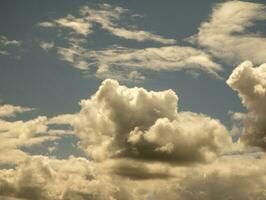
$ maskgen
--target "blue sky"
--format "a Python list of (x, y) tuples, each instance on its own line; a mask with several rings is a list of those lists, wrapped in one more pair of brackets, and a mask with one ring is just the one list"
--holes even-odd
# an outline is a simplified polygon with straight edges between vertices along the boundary
[[(67, 34), (72, 31), (66, 29), (58, 30), (46, 30), (38, 27), (38, 23), (64, 17), (69, 14), (76, 15), (80, 6), (97, 4), (92, 1), (65, 1), (63, 8), (62, 2), (58, 1), (54, 3), (48, 1), (42, 2), (33, 1), (26, 4), (20, 1), (9, 2), (2, 2), (1, 22), (2, 28), (1, 34), (11, 40), (22, 41), (22, 45), (15, 50), (14, 55), (1, 55), (1, 92), (1, 98), (3, 102), (22, 105), (37, 108), (36, 114), (52, 115), (77, 111), (79, 108), (77, 104), (79, 100), (87, 97), (95, 92), (102, 79), (89, 76), (83, 71), (73, 68), (71, 63), (60, 60), (55, 48), (59, 46), (67, 46), (67, 40), (57, 35), (59, 30)], [(228, 110), (237, 111), (244, 111), (237, 96), (225, 83), (201, 72), (196, 72), (200, 75), (196, 78), (185, 70), (167, 72), (167, 71), (154, 72), (149, 69), (147, 79), (139, 83), (127, 82), (124, 84), (141, 86), (150, 90), (156, 90), (173, 89), (181, 98), (180, 109), (204, 113), (220, 119), (227, 125), (230, 125), (227, 114)], [(159, 2), (146, 1), (142, 4), (131, 2), (115, 1), (109, 3), (129, 9), (131, 15), (137, 14), (142, 17), (125, 17), (121, 23), (137, 26), (140, 29), (161, 35), (162, 37), (174, 39), (178, 45), (188, 46), (184, 39), (196, 34), (200, 24), (208, 19), (215, 1), (207, 1), (203, 3), (195, 1), (182, 1), (163, 5)], [(140, 42), (113, 36), (102, 30), (96, 25), (92, 34), (85, 37), (87, 46), (90, 50), (107, 48), (114, 45), (137, 49), (168, 46), (157, 42), (146, 41)], [(220, 74), (225, 80), (236, 65), (231, 64), (222, 64), (224, 71)], [(54, 42), (56, 47), (48, 51), (43, 50), (40, 46), (41, 42)], [(265, 31), (265, 26), (260, 26), (259, 31)], [(7, 16), (14, 14), (12, 18)], [(16, 56), (21, 58), (14, 60)], [(222, 63), (222, 60), (216, 61)]]
[[(131, 1), (113, 0), (106, 1), (90, 0), (55, 0), (38, 1), (2, 0), (0, 8), (0, 141), (0, 173), (4, 174), (7, 182), (15, 185), (10, 194), (0, 180), (0, 187), (4, 188), (0, 198), (31, 199), (88, 199), (93, 194), (96, 199), (107, 199), (109, 195), (116, 199), (160, 199), (167, 194), (167, 199), (196, 199), (192, 192), (204, 194), (203, 199), (222, 199), (222, 193), (233, 199), (253, 199), (265, 197), (265, 191), (261, 190), (266, 184), (265, 180), (266, 118), (266, 25), (266, 5), (264, 0), (249, 1), (193, 0), (164, 2), (157, 0)], [(6, 168), (22, 182), (26, 178), (18, 174), (32, 168), (37, 174), (43, 170), (41, 166), (48, 167), (55, 175), (50, 183), (44, 186), (44, 193), (30, 190), (22, 194), (19, 181), (11, 179), (2, 169)], [(72, 190), (68, 185), (76, 184), (69, 179), (57, 190), (54, 183), (71, 172), (75, 180), (79, 180), (81, 185)], [(252, 188), (245, 175), (236, 173), (234, 169), (242, 169), (250, 177), (259, 190)], [(221, 182), (215, 184), (222, 190), (214, 193), (209, 184), (215, 179), (216, 173)], [(33, 189), (39, 188), (34, 183), (40, 179), (48, 180), (45, 173), (32, 178)], [(118, 181), (110, 184), (118, 187), (123, 193), (112, 192), (116, 190), (100, 180), (104, 180), (109, 184), (110, 179)], [(225, 178), (224, 173), (227, 169), (230, 173), (229, 188), (225, 187)], [(205, 176), (210, 182), (203, 186), (197, 187)], [(244, 182), (238, 188), (232, 189), (235, 181)], [(147, 186), (147, 190), (141, 191), (142, 180)], [(97, 184), (92, 183), (85, 177), (91, 177)], [(181, 189), (178, 193), (174, 185), (179, 185)], [(94, 176), (94, 169), (98, 172), (99, 177)], [(250, 168), (242, 168), (241, 165), (250, 165)], [(156, 192), (157, 186), (162, 187), (161, 191)], [(261, 174), (262, 179), (258, 179), (256, 173)], [(167, 190), (167, 181), (172, 182)], [(188, 175), (195, 173), (195, 178)], [(184, 173), (184, 177), (177, 175)]]

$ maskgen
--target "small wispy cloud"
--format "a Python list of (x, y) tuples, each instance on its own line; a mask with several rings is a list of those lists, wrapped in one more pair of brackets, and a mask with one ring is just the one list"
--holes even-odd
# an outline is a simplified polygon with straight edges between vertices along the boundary
[(97, 24), (101, 26), (101, 28), (107, 31), (111, 34), (118, 37), (126, 39), (135, 40), (141, 42), (148, 40), (158, 42), (164, 44), (175, 44), (177, 40), (173, 39), (169, 39), (164, 37), (144, 30), (140, 30), (136, 27), (131, 26), (121, 25), (122, 20), (123, 21), (128, 19), (126, 18), (132, 14), (128, 10), (121, 7), (116, 6), (112, 6), (108, 4), (103, 4), (96, 6), (84, 6), (80, 8), (79, 16), (67, 15), (67, 16), (50, 21), (42, 22), (38, 24), (40, 27), (47, 28), (57, 27), (70, 29), (77, 34), (81, 35), (86, 36), (93, 33), (93, 26)]
[(19, 48), (17, 47), (21, 46), (22, 42), (17, 40), (11, 40), (6, 37), (7, 36), (0, 35), (0, 55), (10, 55), (10, 49), (15, 48)]
[(31, 108), (19, 106), (8, 104), (2, 104), (4, 105), (0, 105), (0, 118), (3, 117), (12, 117), (16, 116), (16, 114), (32, 111), (34, 109), (32, 108)]
[(94, 51), (90, 51), (80, 47), (78, 48), (73, 47), (69, 48), (59, 48), (58, 53), (61, 59), (71, 63), (75, 67), (82, 70), (87, 70), (92, 68), (96, 68), (96, 76), (100, 78), (115, 78), (121, 80), (125, 79), (125, 74), (129, 80), (131, 75), (140, 77), (144, 79), (139, 70), (166, 71), (189, 70), (201, 70), (211, 74), (219, 79), (220, 77), (217, 72), (221, 72), (222, 67), (211, 59), (212, 57), (202, 51), (191, 47), (179, 46), (169, 46), (154, 48), (134, 49), (116, 46), (111, 47), (103, 50)]
[(54, 42), (51, 42), (41, 41), (39, 44), (41, 48), (47, 51), (47, 50), (51, 49), (55, 46)]

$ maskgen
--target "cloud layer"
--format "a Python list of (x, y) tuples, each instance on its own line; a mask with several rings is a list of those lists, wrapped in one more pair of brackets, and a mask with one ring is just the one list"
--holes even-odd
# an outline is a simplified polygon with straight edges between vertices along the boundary
[(103, 167), (93, 162), (80, 158), (71, 157), (67, 160), (59, 160), (42, 156), (35, 156), (28, 159), (15, 169), (4, 170), (0, 170), (0, 195), (1, 199), (14, 199), (19, 200), (23, 199), (30, 200), (85, 200), (89, 199), (100, 200), (122, 200), (127, 199), (131, 200), (164, 199), (170, 200), (179, 199), (189, 200), (202, 199), (210, 200), (215, 199), (241, 199), (245, 200), (254, 199), (264, 199), (266, 182), (265, 157), (257, 158), (253, 156), (231, 156), (219, 159), (214, 164), (183, 169), (174, 169), (176, 177), (170, 179), (166, 178), (147, 180), (132, 180), (106, 172)]
[[(0, 169), (0, 198), (7, 200), (13, 199), (18, 200), (85, 200), (89, 199), (102, 200), (133, 200), (164, 199), (169, 200), (180, 199), (189, 200), (204, 199), (208, 200), (217, 199), (265, 199), (266, 175), (265, 166), (266, 158), (264, 152), (256, 152), (250, 153), (246, 150), (240, 150), (235, 143), (233, 144), (226, 128), (217, 120), (202, 114), (178, 111), (178, 97), (172, 90), (160, 91), (148, 91), (139, 87), (130, 88), (120, 85), (117, 81), (108, 79), (103, 81), (96, 93), (89, 98), (80, 101), (81, 109), (78, 113), (60, 115), (52, 118), (40, 117), (27, 121), (0, 121), (1, 142), (0, 155), (1, 164), (14, 164), (15, 168)], [(74, 130), (69, 134), (74, 134), (80, 139), (79, 144), (89, 156), (89, 160), (85, 158), (79, 158), (71, 156), (67, 159), (59, 159), (42, 155), (36, 156), (30, 155), (22, 150), (20, 146), (29, 146), (47, 141), (60, 139), (60, 135), (53, 135), (55, 131), (50, 124), (70, 124)], [(234, 71), (228, 81), (229, 85), (238, 92), (250, 111), (249, 116), (253, 112), (259, 116), (255, 103), (250, 101), (245, 89), (262, 94), (264, 65), (254, 69), (250, 62), (245, 62)], [(239, 85), (246, 83), (245, 88)]]

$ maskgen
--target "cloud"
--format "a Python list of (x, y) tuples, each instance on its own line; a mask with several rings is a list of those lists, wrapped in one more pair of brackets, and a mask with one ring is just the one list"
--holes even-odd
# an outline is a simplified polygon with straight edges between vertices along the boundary
[(258, 32), (253, 32), (250, 30), (257, 21), (262, 21), (266, 20), (266, 6), (262, 4), (248, 2), (236, 1), (227, 1), (227, 2), (216, 5), (208, 21), (201, 24), (198, 30), (199, 30), (197, 34), (190, 38), (190, 41), (199, 45), (200, 46), (205, 48), (216, 57), (221, 59), (225, 62), (232, 64), (237, 64), (247, 59), (252, 61), (255, 63), (260, 64), (266, 61), (266, 40), (262, 33)]
[[(10, 121), (0, 120), (0, 198), (10, 200), (33, 200), (37, 199), (50, 200), (82, 200), (89, 199), (104, 200), (115, 199), (119, 200), (158, 199), (172, 200), (177, 199), (191, 200), (196, 199), (244, 199), (264, 199), (266, 183), (266, 160), (265, 153), (261, 152), (235, 151), (229, 134), (225, 127), (217, 120), (202, 114), (178, 111), (178, 97), (172, 90), (160, 91), (161, 92), (148, 91), (143, 88), (122, 86), (116, 81), (108, 79), (103, 81), (96, 93), (88, 99), (80, 100), (81, 110), (76, 113), (56, 116), (52, 118), (40, 117), (26, 121)], [(51, 124), (70, 124), (73, 129), (67, 134), (74, 134), (80, 138), (79, 144), (88, 154), (90, 159), (78, 158), (71, 156), (67, 159), (59, 159), (42, 155), (34, 156), (22, 151), (20, 147), (43, 143), (43, 142), (58, 139), (61, 133), (57, 134), (55, 129), (49, 130)], [(237, 89), (242, 88), (252, 91), (248, 86), (240, 86), (239, 79), (252, 88), (257, 95), (263, 95), (264, 81), (263, 74), (264, 66), (254, 68), (250, 62), (246, 62), (236, 69), (227, 82)], [(241, 97), (250, 110), (249, 116), (254, 111), (258, 112), (254, 103)], [(1, 164), (15, 164), (14, 168), (5, 169), (1, 168)], [(234, 119), (241, 119), (246, 116), (239, 114), (234, 114)], [(242, 80), (244, 75), (249, 77)], [(239, 96), (245, 96), (244, 92)], [(250, 81), (254, 86), (250, 86)]]
[[(181, 199), (187, 200), (200, 199), (241, 199), (245, 200), (252, 199), (261, 199), (265, 198), (265, 188), (266, 184), (265, 177), (266, 172), (265, 167), (266, 162), (265, 155), (258, 157), (250, 155), (243, 156), (228, 156), (220, 158), (212, 164), (196, 166), (187, 168), (171, 168), (176, 176), (159, 178), (155, 177), (151, 179), (129, 179), (124, 176), (118, 176), (112, 172), (106, 171), (106, 167), (101, 163), (97, 163), (81, 158), (70, 157), (68, 160), (60, 160), (43, 156), (33, 156), (27, 159), (14, 169), (4, 169), (0, 170), (0, 198), (14, 198), (30, 200), (34, 199), (52, 200), (56, 199), (61, 200), (83, 200), (87, 199), (104, 200), (114, 199), (119, 200), (127, 199), (131, 200), (146, 199), (164, 199), (168, 200)], [(146, 170), (150, 173), (156, 168), (164, 168), (153, 165), (153, 169), (149, 168), (140, 169), (136, 165), (131, 166), (137, 168), (137, 172)], [(118, 170), (122, 174), (124, 170)]]
[(15, 40), (9, 40), (6, 36), (0, 35), (0, 55), (10, 55), (10, 50), (11, 52), (12, 48), (16, 48), (20, 46), (21, 45), (21, 41)]
[(17, 115), (15, 114), (22, 113), (31, 111), (34, 109), (25, 107), (11, 105), (9, 104), (3, 104), (5, 105), (0, 105), (0, 118), (7, 117), (13, 117)]
[(180, 179), (169, 181), (164, 184), (160, 184), (151, 196), (156, 199), (165, 199), (169, 200), (180, 199), (188, 200), (201, 199), (207, 200), (218, 199), (241, 199), (245, 200), (254, 199), (262, 199), (266, 197), (265, 190), (266, 184), (265, 155), (261, 158), (256, 158), (248, 156), (231, 156), (219, 159), (215, 163), (192, 169), (188, 169)]
[[(63, 28), (70, 29), (71, 33), (67, 36), (68, 46), (63, 47), (57, 46), (57, 52), (61, 60), (67, 61), (74, 67), (102, 79), (110, 78), (122, 81), (142, 82), (146, 78), (142, 71), (146, 70), (161, 71), (174, 71), (183, 69), (188, 70), (195, 76), (197, 70), (202, 70), (211, 74), (217, 78), (221, 78), (218, 73), (222, 71), (222, 67), (217, 63), (213, 59), (210, 55), (201, 50), (192, 47), (175, 45), (176, 41), (172, 39), (168, 39), (158, 35), (145, 31), (139, 30), (135, 27), (121, 23), (126, 20), (128, 15), (130, 15), (130, 11), (126, 9), (106, 4), (101, 4), (97, 6), (84, 6), (80, 8), (79, 17), (71, 15), (53, 20), (54, 21), (38, 23), (40, 27), (47, 28), (57, 27), (61, 30)], [(140, 42), (149, 40), (161, 43), (168, 46), (160, 47), (154, 47), (139, 49), (128, 48), (115, 45), (101, 50), (88, 49), (88, 35), (92, 34), (94, 25), (97, 24), (103, 29), (118, 37), (135, 40)]]
[(58, 48), (58, 53), (62, 60), (68, 61), (76, 67), (82, 70), (87, 70), (96, 66), (97, 70), (95, 75), (101, 79), (110, 78), (121, 80), (144, 80), (145, 78), (139, 70), (167, 71), (174, 71), (183, 69), (186, 70), (202, 70), (213, 75), (214, 77), (219, 78), (218, 72), (222, 71), (222, 67), (218, 64), (214, 62), (210, 56), (202, 51), (191, 47), (179, 46), (168, 46), (156, 48), (134, 49), (115, 46), (104, 50), (90, 51), (80, 47)]
[(51, 49), (55, 46), (54, 42), (49, 42), (41, 41), (39, 44), (41, 48), (47, 51), (47, 50)]
[(55, 134), (50, 134), (48, 128), (48, 121), (47, 117), (40, 116), (36, 118), (26, 121), (10, 121), (0, 120), (0, 138), (1, 142), (0, 151), (0, 164), (17, 164), (25, 160), (29, 155), (25, 152), (21, 150), (21, 147), (29, 147), (40, 144), (46, 141), (50, 141), (57, 140), (61, 137)]
[(95, 160), (100, 161), (113, 158), (125, 158), (149, 161), (157, 161), (169, 163), (182, 163), (204, 162), (212, 160), (218, 155), (222, 153), (224, 149), (231, 144), (231, 140), (225, 127), (219, 121), (206, 116), (202, 114), (187, 112), (177, 112), (177, 105), (178, 98), (172, 90), (157, 92), (151, 91), (149, 92), (142, 88), (129, 88), (119, 85), (117, 81), (111, 80), (105, 80), (94, 95), (90, 99), (80, 101), (81, 111), (76, 114), (60, 115), (50, 120), (50, 123), (69, 124), (73, 127), (75, 134), (79, 137), (82, 148), (86, 150), (89, 156)]
[(173, 39), (168, 39), (158, 35), (145, 31), (130, 27), (131, 26), (122, 25), (121, 22), (126, 19), (126, 16), (131, 15), (129, 11), (121, 7), (116, 6), (112, 6), (108, 4), (101, 4), (97, 6), (84, 6), (80, 8), (80, 17), (76, 17), (72, 15), (68, 15), (62, 18), (56, 19), (50, 22), (43, 22), (39, 23), (39, 26), (45, 28), (59, 27), (71, 29), (76, 33), (80, 35), (86, 36), (93, 33), (93, 27), (96, 23), (101, 26), (101, 28), (118, 37), (126, 39), (135, 40), (141, 42), (149, 40), (165, 44), (174, 44), (176, 41)]
[(117, 199), (130, 199), (123, 195), (122, 185), (116, 184), (110, 177), (102, 173), (99, 174), (99, 168), (93, 163), (82, 158), (76, 158), (72, 157), (67, 160), (59, 160), (41, 156), (35, 156), (28, 159), (15, 169), (5, 170), (0, 170), (1, 177), (0, 180), (0, 194), (4, 197), (11, 197), (32, 200), (40, 199), (45, 200), (77, 200), (94, 199), (98, 200)]
[(244, 123), (244, 133), (240, 140), (247, 144), (257, 146), (266, 149), (266, 87), (266, 64), (263, 64), (257, 67), (253, 66), (252, 62), (248, 61), (245, 61), (237, 67), (234, 70), (227, 81), (227, 84), (234, 90), (238, 92), (238, 94), (242, 101), (242, 104), (247, 108), (249, 112), (243, 117)]
[(89, 65), (85, 56), (86, 56), (85, 54), (86, 50), (82, 48), (76, 47), (66, 48), (58, 47), (58, 51), (57, 52), (60, 57), (60, 59), (68, 62), (72, 64), (73, 64), (74, 67), (79, 69), (82, 70), (87, 70)]

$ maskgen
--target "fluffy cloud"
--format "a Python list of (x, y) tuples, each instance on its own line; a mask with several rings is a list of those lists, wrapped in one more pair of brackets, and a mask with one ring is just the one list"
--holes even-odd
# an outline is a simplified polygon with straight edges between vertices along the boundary
[(219, 4), (214, 8), (209, 20), (201, 24), (198, 34), (190, 38), (193, 42), (198, 44), (203, 47), (205, 47), (215, 56), (222, 59), (227, 62), (237, 64), (247, 59), (252, 61), (256, 63), (261, 63), (266, 61), (266, 40), (264, 36), (259, 33), (253, 33), (247, 30), (254, 25), (256, 21), (262, 21), (266, 19), (266, 9), (265, 5), (256, 3), (237, 1), (229, 1), (224, 3)]
[(92, 7), (84, 6), (80, 8), (80, 17), (75, 17), (71, 15), (62, 18), (56, 19), (51, 22), (43, 22), (39, 23), (39, 26), (47, 28), (60, 26), (60, 27), (72, 29), (75, 33), (86, 36), (94, 31), (92, 29), (95, 24), (100, 24), (101, 28), (118, 37), (139, 41), (149, 40), (165, 44), (174, 44), (176, 41), (173, 39), (168, 39), (161, 36), (146, 31), (133, 29), (134, 28), (126, 27), (121, 25), (121, 21), (125, 19), (125, 16), (131, 13), (126, 9), (119, 7), (112, 6), (108, 4), (101, 4), (96, 7)]
[(5, 105), (0, 105), (0, 118), (7, 117), (12, 117), (19, 113), (22, 113), (27, 112), (32, 110), (32, 108), (23, 107), (19, 106), (16, 106), (8, 104), (3, 104)]
[[(143, 88), (129, 88), (122, 86), (116, 81), (108, 79), (103, 82), (96, 93), (89, 99), (80, 101), (81, 109), (79, 113), (60, 115), (53, 118), (40, 117), (27, 121), (0, 121), (1, 142), (0, 153), (0, 163), (9, 163), (16, 164), (15, 168), (0, 169), (0, 198), (7, 200), (83, 200), (87, 199), (104, 200), (115, 200), (164, 199), (168, 200), (181, 199), (187, 200), (200, 199), (244, 199), (265, 199), (266, 175), (266, 158), (264, 153), (231, 152), (232, 146), (231, 139), (225, 127), (218, 121), (202, 114), (178, 111), (178, 96), (171, 90), (158, 92), (148, 91)], [(87, 152), (91, 159), (70, 157), (64, 160), (42, 156), (31, 156), (21, 150), (19, 146), (28, 146), (55, 139), (49, 133), (49, 124), (70, 124), (73, 128), (73, 133), (79, 137), (81, 147)], [(246, 62), (234, 71), (228, 82), (236, 88), (248, 88), (236, 82), (243, 77), (242, 71), (245, 67), (250, 69), (246, 75), (250, 77), (242, 83), (255, 83), (253, 89), (258, 95), (262, 95), (264, 86), (262, 73), (264, 67), (253, 68), (251, 63)], [(249, 101), (244, 93), (239, 93), (249, 109), (258, 112), (255, 105)]]
[(243, 142), (248, 144), (258, 146), (266, 149), (266, 64), (263, 64), (258, 67), (254, 67), (250, 61), (246, 61), (241, 64), (233, 71), (231, 75), (227, 81), (228, 85), (233, 89), (237, 91), (242, 101), (242, 104), (250, 111), (244, 118), (244, 135), (240, 138)]
[(25, 152), (21, 150), (21, 147), (29, 147), (40, 144), (46, 141), (58, 140), (63, 133), (57, 134), (56, 130), (48, 130), (48, 121), (47, 117), (42, 116), (26, 121), (10, 121), (0, 120), (0, 139), (1, 143), (0, 150), (0, 164), (18, 164), (26, 159), (29, 155)]
[(35, 118), (26, 121), (10, 119), (7, 117), (15, 117), (19, 113), (29, 112), (34, 109), (25, 107), (7, 104), (2, 104), (4, 105), (0, 105), (0, 139), (1, 143), (0, 150), (0, 166), (7, 164), (18, 164), (22, 162), (31, 155), (21, 149), (25, 148), (29, 149), (35, 145), (39, 145), (45, 142), (59, 140), (63, 136), (67, 134), (71, 134), (71, 131), (68, 130), (54, 129), (48, 126), (48, 118), (45, 116), (39, 116)]
[(71, 158), (68, 160), (62, 160), (50, 159), (47, 157), (37, 156), (28, 159), (20, 165), (14, 170), (13, 169), (7, 170), (1, 170), (0, 187), (0, 194), (4, 197), (11, 197), (29, 200), (51, 200), (60, 199), (64, 200), (107, 199), (112, 199), (110, 198), (116, 191), (116, 187), (108, 184), (109, 180), (102, 175), (98, 176), (96, 169), (92, 163), (84, 159), (78, 158)]
[(50, 120), (50, 123), (66, 123), (72, 125), (75, 133), (81, 140), (81, 145), (94, 160), (102, 161), (108, 158), (133, 158), (139, 160), (145, 160), (158, 161), (170, 163), (185, 163), (210, 161), (223, 152), (224, 148), (232, 142), (225, 127), (219, 121), (206, 116), (202, 114), (187, 112), (177, 112), (177, 105), (178, 98), (174, 92), (170, 90), (161, 92), (147, 91), (142, 88), (128, 88), (124, 86), (120, 86), (117, 81), (111, 80), (105, 80), (100, 87), (96, 94), (89, 99), (80, 101), (81, 109), (80, 113), (69, 115), (61, 115)]

